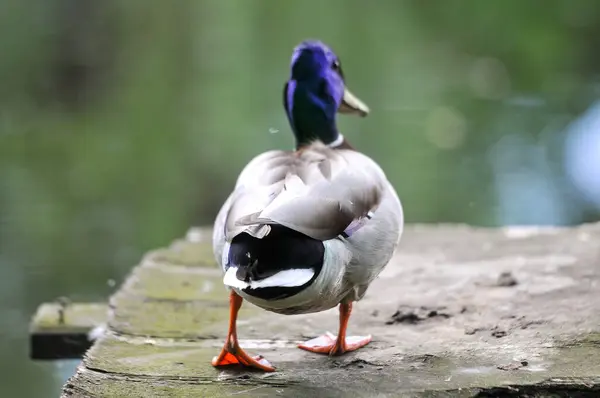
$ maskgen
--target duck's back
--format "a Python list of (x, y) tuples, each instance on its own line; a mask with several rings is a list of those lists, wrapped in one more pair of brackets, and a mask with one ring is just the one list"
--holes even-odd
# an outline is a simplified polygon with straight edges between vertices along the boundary
[(269, 151), (258, 156), (249, 162), (238, 178), (234, 191), (222, 210), (226, 212), (223, 216), (225, 238), (229, 240), (243, 232), (259, 238), (264, 237), (272, 224), (279, 224), (316, 239), (325, 241), (334, 238), (344, 231), (351, 222), (364, 217), (379, 205), (389, 184), (382, 170), (368, 157), (356, 151), (331, 149), (321, 144), (316, 143), (297, 151)]

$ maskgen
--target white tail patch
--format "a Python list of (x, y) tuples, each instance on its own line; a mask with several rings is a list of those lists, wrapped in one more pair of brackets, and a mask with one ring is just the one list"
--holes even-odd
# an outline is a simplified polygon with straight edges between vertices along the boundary
[(315, 275), (315, 271), (311, 269), (291, 269), (281, 271), (267, 278), (256, 281), (245, 282), (238, 279), (236, 275), (238, 268), (236, 267), (230, 267), (226, 272), (223, 279), (223, 283), (227, 286), (239, 289), (247, 289), (245, 288), (256, 289), (270, 287), (296, 287), (304, 285)]

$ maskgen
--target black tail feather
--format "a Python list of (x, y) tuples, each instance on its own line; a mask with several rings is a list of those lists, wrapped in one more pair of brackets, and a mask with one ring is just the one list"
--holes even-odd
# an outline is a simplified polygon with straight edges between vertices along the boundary
[(321, 270), (324, 258), (324, 246), (322, 241), (316, 240), (286, 227), (272, 224), (270, 233), (262, 239), (255, 238), (248, 234), (243, 233), (233, 238), (229, 251), (228, 265), (238, 267), (237, 278), (245, 282), (256, 281), (267, 278), (283, 270), (304, 268), (315, 270), (315, 277), (305, 285), (296, 287), (271, 287), (256, 289), (245, 289), (246, 293), (262, 298), (269, 299), (288, 297), (299, 292), (311, 283)]

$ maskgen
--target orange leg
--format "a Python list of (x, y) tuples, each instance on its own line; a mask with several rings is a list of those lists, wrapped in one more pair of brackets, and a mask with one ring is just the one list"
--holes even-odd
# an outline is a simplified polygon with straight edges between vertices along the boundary
[(370, 335), (366, 336), (346, 336), (347, 326), (350, 316), (352, 308), (352, 303), (345, 304), (341, 303), (339, 307), (340, 320), (339, 323), (339, 332), (337, 337), (329, 332), (323, 335), (301, 344), (298, 347), (305, 350), (317, 353), (328, 354), (333, 356), (337, 355), (341, 355), (346, 352), (353, 351), (366, 345), (373, 339)]
[(239, 364), (244, 366), (257, 368), (264, 371), (271, 372), (276, 370), (267, 360), (261, 356), (250, 357), (239, 345), (237, 337), (236, 323), (238, 312), (242, 305), (243, 299), (232, 290), (230, 294), (230, 313), (228, 335), (224, 346), (219, 356), (214, 357), (211, 364), (216, 367)]

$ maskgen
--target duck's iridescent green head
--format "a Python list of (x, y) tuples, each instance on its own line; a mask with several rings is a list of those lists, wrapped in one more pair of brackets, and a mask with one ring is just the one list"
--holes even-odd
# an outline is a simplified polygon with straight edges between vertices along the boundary
[(343, 137), (339, 132), (336, 125), (336, 112), (354, 114), (364, 117), (369, 113), (369, 108), (347, 89), (339, 58), (328, 46), (319, 41), (304, 41), (294, 49), (291, 61), (291, 75), (284, 88), (284, 106), (291, 126), (296, 138), (296, 144), (298, 148), (310, 143), (318, 139), (330, 146), (338, 146), (343, 143)]

